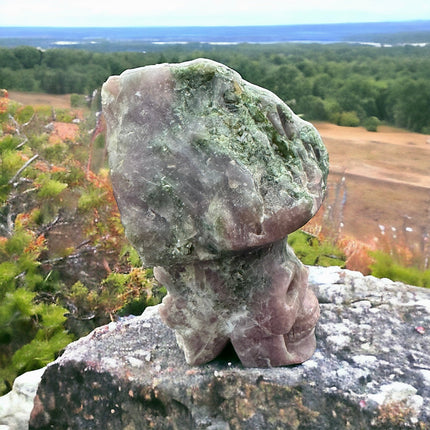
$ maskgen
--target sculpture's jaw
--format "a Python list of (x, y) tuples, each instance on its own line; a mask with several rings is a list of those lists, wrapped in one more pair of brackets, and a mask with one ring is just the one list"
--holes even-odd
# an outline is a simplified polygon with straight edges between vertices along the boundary
[(169, 326), (175, 329), (179, 345), (184, 351), (187, 362), (192, 365), (203, 364), (216, 358), (230, 340), (243, 365), (247, 367), (270, 367), (302, 363), (312, 355), (315, 349), (315, 336), (314, 331), (319, 315), (319, 307), (317, 299), (307, 284), (307, 270), (295, 256), (285, 240), (245, 254), (182, 266), (176, 266), (168, 268), (157, 267), (154, 272), (158, 280), (167, 287), (169, 294), (164, 300), (160, 308), (161, 317)]

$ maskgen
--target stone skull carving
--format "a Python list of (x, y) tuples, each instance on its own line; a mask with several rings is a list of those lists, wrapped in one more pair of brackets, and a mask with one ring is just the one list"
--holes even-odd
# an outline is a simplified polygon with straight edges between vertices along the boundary
[(319, 304), (307, 284), (307, 271), (287, 244), (287, 235), (302, 226), (316, 213), (323, 199), (328, 171), (328, 155), (319, 135), (313, 126), (295, 115), (286, 104), (269, 91), (251, 84), (230, 68), (210, 60), (200, 59), (180, 64), (163, 64), (130, 70), (108, 79), (102, 90), (103, 109), (107, 124), (108, 149), (112, 183), (127, 237), (139, 253), (145, 266), (155, 266), (154, 275), (169, 290), (160, 310), (163, 321), (175, 330), (178, 343), (184, 351), (187, 362), (194, 365), (211, 361), (231, 342), (242, 364), (249, 367), (266, 367), (301, 363), (313, 354), (315, 347), (314, 328), (319, 315)]

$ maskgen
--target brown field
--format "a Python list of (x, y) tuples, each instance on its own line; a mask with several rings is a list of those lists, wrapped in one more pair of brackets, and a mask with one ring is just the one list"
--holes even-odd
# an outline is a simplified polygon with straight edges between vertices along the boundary
[(31, 105), (49, 105), (58, 108), (71, 108), (70, 99), (70, 95), (55, 95), (40, 93), (31, 93), (12, 91), (8, 91), (9, 98), (20, 103)]
[[(330, 160), (329, 191), (323, 209), (326, 213), (329, 205), (334, 206), (331, 219), (338, 219), (341, 211), (343, 225), (342, 229), (344, 233), (364, 242), (372, 241), (375, 237), (381, 239), (381, 225), (385, 230), (385, 238), (396, 236), (396, 241), (402, 241), (405, 245), (418, 251), (426, 245), (426, 235), (430, 234), (430, 136), (419, 134), (380, 125), (377, 132), (369, 132), (361, 127), (342, 127), (326, 123), (315, 123), (329, 152)], [(46, 104), (61, 108), (70, 107), (70, 95), (52, 95), (9, 91), (10, 98), (25, 104)], [(345, 198), (336, 199), (336, 188), (341, 189), (341, 194), (345, 193)], [(345, 178), (343, 187), (340, 186), (342, 178)]]
[(381, 225), (385, 232), (385, 238), (389, 237), (420, 253), (427, 242), (426, 236), (430, 233), (430, 136), (405, 131), (389, 127), (379, 127), (377, 132), (369, 132), (362, 128), (342, 127), (325, 123), (315, 123), (329, 152), (330, 158), (329, 190), (325, 206), (335, 203), (336, 187), (340, 188), (340, 181), (345, 178), (344, 189), (346, 193), (344, 204), (337, 204), (337, 211), (343, 206), (343, 232), (362, 241), (372, 241), (375, 237), (381, 239)]

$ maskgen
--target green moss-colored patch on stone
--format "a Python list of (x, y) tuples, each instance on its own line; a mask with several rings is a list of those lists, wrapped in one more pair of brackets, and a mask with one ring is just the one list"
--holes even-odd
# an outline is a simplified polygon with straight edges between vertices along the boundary
[(215, 258), (221, 252), (240, 251), (279, 240), (308, 221), (320, 205), (325, 192), (328, 167), (327, 153), (315, 129), (292, 112), (290, 108), (271, 92), (243, 80), (237, 72), (211, 60), (201, 59), (184, 63), (150, 66), (126, 72), (118, 77), (112, 77), (104, 86), (104, 109), (109, 131), (107, 135), (112, 181), (128, 238), (139, 251), (144, 264), (157, 265)]
[[(304, 167), (303, 162), (308, 162), (304, 140), (309, 140), (307, 146), (315, 148), (311, 153), (317, 153), (316, 163), (323, 171), (323, 176), (327, 176), (328, 167), (323, 156), (326, 151), (317, 133), (311, 126), (298, 124), (291, 111), (286, 107), (269, 105), (267, 91), (242, 81), (237, 73), (221, 65), (216, 66), (211, 62), (191, 63), (187, 66), (178, 68), (172, 67), (172, 73), (175, 80), (175, 90), (176, 96), (174, 110), (181, 124), (196, 123), (195, 117), (199, 118), (195, 127), (195, 135), (192, 139), (192, 144), (197, 150), (232, 157), (254, 175), (259, 186), (265, 187), (270, 186), (267, 177), (273, 178), (275, 182), (288, 183), (292, 195), (301, 195), (305, 185), (301, 173)], [(291, 124), (293, 134), (289, 137), (281, 130), (277, 129), (270, 118), (274, 116), (279, 117), (277, 121)]]

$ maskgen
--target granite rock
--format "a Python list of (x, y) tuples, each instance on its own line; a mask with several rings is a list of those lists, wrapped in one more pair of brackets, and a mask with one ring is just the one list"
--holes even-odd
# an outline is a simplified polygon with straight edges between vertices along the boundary
[(160, 309), (163, 320), (176, 330), (176, 336), (189, 364), (201, 364), (214, 359), (230, 341), (245, 366), (272, 366), (299, 363), (307, 359), (315, 349), (314, 327), (319, 315), (317, 300), (307, 286), (307, 272), (287, 244), (287, 235), (303, 225), (317, 212), (324, 196), (328, 171), (327, 152), (315, 128), (297, 116), (274, 94), (243, 80), (238, 73), (221, 64), (208, 60), (201, 59), (181, 64), (163, 64), (131, 70), (109, 78), (102, 89), (103, 109), (107, 124), (107, 138), (112, 184), (127, 237), (139, 253), (145, 266), (155, 266), (155, 276), (169, 292)]
[(176, 342), (174, 332), (161, 321), (157, 307), (148, 308), (143, 315), (99, 328), (86, 337), (68, 346), (64, 354), (46, 369), (38, 390), (29, 429), (129, 429), (250, 429), (261, 430), (282, 429), (309, 430), (426, 429), (430, 420), (430, 291), (339, 269), (310, 267), (309, 282), (320, 303), (321, 315), (317, 328), (317, 349), (312, 358), (301, 365), (271, 368), (244, 368), (231, 348), (212, 362), (196, 367), (188, 366)]

